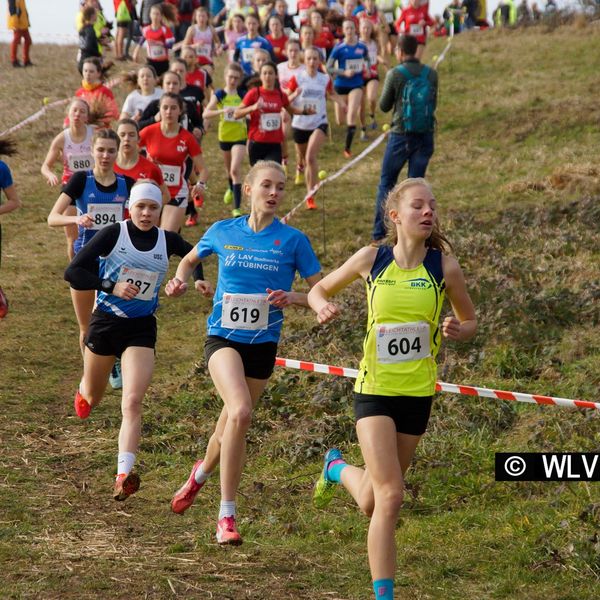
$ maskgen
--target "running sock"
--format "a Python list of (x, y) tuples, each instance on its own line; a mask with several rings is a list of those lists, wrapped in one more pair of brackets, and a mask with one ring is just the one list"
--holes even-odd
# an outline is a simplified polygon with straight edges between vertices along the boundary
[(203, 465), (199, 465), (201, 466), (196, 470), (195, 475), (195, 480), (197, 484), (201, 484), (203, 483), (211, 476), (212, 472), (210, 473), (206, 473), (203, 468)]
[(219, 522), (222, 518), (230, 516), (235, 517), (236, 515), (236, 505), (235, 501), (226, 501), (222, 500), (220, 503)]
[(229, 189), (233, 189), (233, 181), (231, 177), (228, 178), (229, 185)]
[(135, 454), (130, 452), (119, 452), (118, 455), (118, 460), (117, 475), (124, 474), (128, 475), (131, 471), (135, 462)]
[(381, 579), (373, 581), (373, 587), (376, 600), (394, 600), (394, 583), (393, 579)]
[(350, 151), (354, 135), (356, 130), (356, 126), (348, 126), (347, 128), (346, 139), (345, 150)]
[(344, 468), (348, 466), (346, 462), (342, 459), (337, 459), (330, 462), (327, 468), (327, 475), (330, 481), (337, 483), (340, 483), (341, 479), (341, 474)]
[(239, 209), (241, 205), (242, 193), (242, 184), (240, 183), (236, 183), (238, 184), (233, 184), (233, 189), (234, 205), (236, 209)]

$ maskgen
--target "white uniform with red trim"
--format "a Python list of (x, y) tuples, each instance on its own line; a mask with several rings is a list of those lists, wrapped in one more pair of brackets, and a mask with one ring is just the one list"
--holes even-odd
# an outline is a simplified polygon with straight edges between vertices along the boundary
[(333, 91), (333, 88), (330, 77), (321, 72), (317, 72), (313, 78), (305, 71), (293, 76), (288, 85), (289, 91), (294, 91), (299, 88), (301, 92), (293, 101), (294, 106), (305, 109), (314, 109), (316, 114), (304, 115), (294, 115), (292, 121), (292, 127), (297, 129), (308, 130), (313, 130), (328, 122), (327, 118), (326, 101), (327, 93)]

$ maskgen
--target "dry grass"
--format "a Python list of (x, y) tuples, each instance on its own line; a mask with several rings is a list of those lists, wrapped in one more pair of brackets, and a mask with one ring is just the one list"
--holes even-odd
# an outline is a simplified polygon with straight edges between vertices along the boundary
[[(119, 422), (118, 395), (110, 392), (88, 423), (72, 417), (71, 398), (80, 373), (75, 324), (63, 274), (65, 256), (62, 232), (49, 231), (44, 221), (58, 191), (44, 186), (38, 170), (52, 136), (60, 129), (61, 113), (57, 109), (16, 135), (20, 153), (11, 161), (26, 208), (4, 219), (1, 282), (12, 303), (10, 316), (0, 324), (0, 558), (3, 598), (169, 598), (355, 600), (371, 598), (365, 548), (366, 522), (342, 492), (327, 511), (314, 511), (308, 499), (324, 446), (339, 444), (353, 461), (362, 460), (354, 443), (348, 381), (279, 370), (260, 404), (249, 439), (249, 462), (241, 485), (240, 512), (246, 543), (239, 549), (222, 550), (214, 542), (214, 519), (218, 505), (218, 482), (210, 481), (198, 504), (182, 518), (169, 513), (169, 498), (204, 447), (220, 405), (200, 359), (207, 303), (190, 295), (178, 301), (161, 300), (157, 370), (146, 400), (142, 448), (138, 460), (143, 482), (140, 492), (122, 505), (110, 499)], [(600, 214), (598, 210), (597, 130), (598, 40), (592, 28), (568, 28), (461, 34), (440, 70), (442, 84), (436, 154), (428, 171), (479, 311), (480, 333), (471, 345), (446, 346), (439, 359), (444, 380), (598, 400)], [(595, 599), (599, 574), (597, 489), (592, 486), (493, 483), (493, 451), (595, 450), (600, 442), (597, 414), (445, 396), (437, 401), (430, 431), (420, 446), (398, 535), (400, 565), (397, 581), (400, 597), (410, 599), (498, 598)], [(300, 212), (292, 223), (309, 233), (327, 271), (369, 240), (373, 200), (384, 146), (321, 194), (326, 206), (327, 256), (323, 256), (321, 211)], [(280, 355), (354, 366), (360, 353), (364, 306), (360, 284), (342, 294), (343, 317), (333, 325), (318, 327), (309, 313), (290, 313)], [(39, 109), (44, 98), (67, 98), (79, 85), (70, 48), (35, 46), (36, 67), (0, 79), (0, 131)], [(183, 232), (193, 242), (207, 224), (228, 214), (220, 199), (225, 187), (221, 163), (210, 137), (205, 153), (211, 173), (210, 193), (199, 229)], [(332, 174), (339, 166), (343, 131), (334, 127), (334, 144), (325, 147), (322, 166)], [(290, 185), (286, 209), (298, 203), (302, 192)], [(429, 53), (439, 53), (442, 42), (435, 40)], [(214, 262), (206, 270), (214, 281)]]

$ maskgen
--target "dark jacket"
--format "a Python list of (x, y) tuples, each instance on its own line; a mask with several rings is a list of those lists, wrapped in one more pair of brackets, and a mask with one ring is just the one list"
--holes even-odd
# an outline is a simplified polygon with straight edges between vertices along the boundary
[[(389, 70), (386, 76), (382, 92), (379, 101), (379, 107), (384, 112), (388, 112), (393, 109), (391, 132), (403, 134), (404, 130), (402, 121), (403, 107), (402, 100), (404, 87), (406, 83), (406, 79), (398, 67)], [(419, 75), (424, 66), (417, 58), (407, 60), (402, 63), (412, 75)], [(434, 89), (433, 108), (434, 112), (437, 104), (438, 78), (437, 72), (434, 69), (430, 68), (428, 78)]]

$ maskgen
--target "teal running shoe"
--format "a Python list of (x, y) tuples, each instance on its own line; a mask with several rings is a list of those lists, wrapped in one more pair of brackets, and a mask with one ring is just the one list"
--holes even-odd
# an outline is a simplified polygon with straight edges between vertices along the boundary
[(329, 449), (324, 457), (324, 463), (322, 472), (314, 487), (313, 496), (313, 503), (315, 507), (321, 509), (325, 508), (329, 505), (335, 494), (337, 484), (329, 479), (328, 472), (329, 465), (332, 461), (342, 459), (342, 455), (340, 450), (336, 448)]

